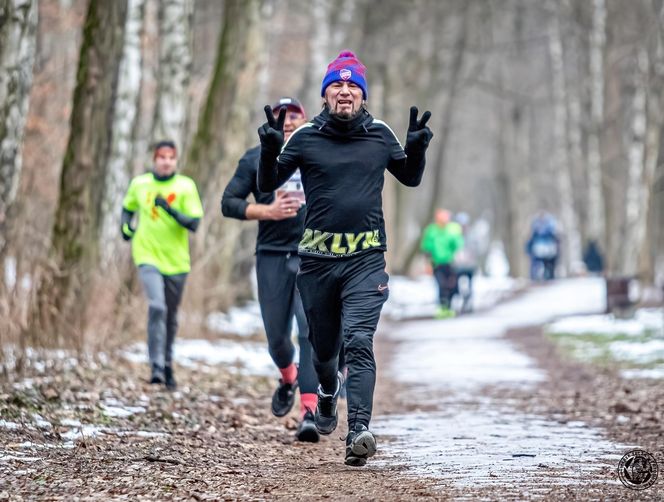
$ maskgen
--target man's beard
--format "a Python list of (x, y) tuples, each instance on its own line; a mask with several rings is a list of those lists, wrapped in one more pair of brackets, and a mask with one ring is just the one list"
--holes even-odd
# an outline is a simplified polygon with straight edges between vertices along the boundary
[(346, 111), (338, 112), (328, 105), (329, 114), (344, 120), (348, 120), (353, 118), (358, 115), (361, 110), (361, 107), (356, 109), (353, 104), (352, 110), (348, 112)]

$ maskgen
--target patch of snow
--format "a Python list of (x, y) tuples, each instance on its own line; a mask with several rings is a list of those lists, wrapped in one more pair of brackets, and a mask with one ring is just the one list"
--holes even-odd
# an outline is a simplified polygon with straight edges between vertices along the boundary
[(657, 367), (659, 368), (643, 369), (625, 369), (620, 372), (621, 376), (626, 379), (638, 379), (642, 378), (647, 379), (647, 378), (654, 379), (664, 379), (664, 367)]
[(33, 420), (38, 428), (43, 429), (51, 429), (52, 425), (49, 421), (45, 420), (42, 416), (36, 413), (33, 413), (32, 416)]
[(613, 342), (610, 346), (610, 350), (616, 359), (623, 361), (627, 361), (646, 364), (659, 360), (664, 360), (664, 340), (659, 339), (645, 342), (637, 343), (626, 341), (621, 341)]
[(59, 421), (61, 425), (67, 427), (79, 427), (82, 425), (80, 421), (75, 419), (63, 419)]
[(206, 321), (209, 330), (223, 333), (228, 333), (243, 336), (250, 336), (264, 332), (264, 327), (259, 304), (256, 302), (251, 302), (242, 307), (231, 307), (227, 313), (217, 312), (209, 315)]
[(21, 428), (21, 424), (0, 419), (0, 428), (2, 428), (10, 430), (17, 430)]
[(648, 331), (664, 332), (664, 314), (662, 309), (638, 309), (633, 319), (618, 319), (611, 314), (601, 315), (573, 316), (564, 318), (550, 324), (547, 328), (548, 333), (555, 333), (579, 335), (588, 334), (595, 334), (639, 336), (644, 334)]
[(125, 418), (131, 416), (135, 414), (146, 413), (146, 408), (139, 406), (110, 406), (106, 404), (102, 403), (101, 406), (103, 412), (106, 416), (111, 417)]
[(0, 454), (0, 462), (10, 461), (12, 460), (22, 462), (33, 462), (42, 460), (41, 458), (37, 457), (31, 457), (15, 455), (7, 454)]
[[(274, 375), (276, 370), (267, 350), (266, 344), (246, 342), (242, 343), (222, 339), (213, 341), (198, 339), (180, 339), (175, 342), (173, 350), (175, 363), (188, 367), (194, 367), (200, 364), (231, 366), (234, 370), (245, 373), (259, 375)], [(145, 344), (135, 344), (123, 353), (125, 358), (139, 363), (148, 363)]]

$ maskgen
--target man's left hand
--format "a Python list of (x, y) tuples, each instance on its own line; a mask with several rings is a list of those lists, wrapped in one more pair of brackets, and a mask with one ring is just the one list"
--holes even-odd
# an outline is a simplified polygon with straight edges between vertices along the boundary
[(410, 117), (406, 143), (406, 149), (410, 151), (425, 151), (433, 135), (433, 134), (429, 127), (426, 125), (431, 116), (431, 112), (427, 111), (424, 112), (420, 120), (417, 119), (418, 112), (418, 108), (413, 105), (410, 109)]
[(170, 209), (170, 205), (168, 203), (166, 199), (165, 199), (160, 195), (159, 195), (155, 197), (155, 199), (154, 203), (156, 207), (160, 207), (167, 211)]

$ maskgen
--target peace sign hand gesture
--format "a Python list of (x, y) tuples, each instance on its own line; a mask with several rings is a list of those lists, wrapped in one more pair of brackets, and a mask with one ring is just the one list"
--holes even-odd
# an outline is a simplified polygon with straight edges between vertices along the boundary
[(420, 152), (424, 152), (427, 148), (433, 134), (430, 129), (426, 124), (431, 116), (431, 112), (427, 111), (423, 113), (422, 118), (418, 121), (417, 117), (418, 113), (418, 108), (413, 105), (410, 109), (410, 117), (406, 143), (406, 147), (407, 153)]
[(268, 121), (258, 128), (258, 134), (262, 148), (276, 155), (280, 152), (284, 142), (284, 135), (283, 131), (286, 112), (286, 107), (282, 107), (277, 118), (274, 117), (272, 107), (267, 104), (264, 109), (267, 120)]

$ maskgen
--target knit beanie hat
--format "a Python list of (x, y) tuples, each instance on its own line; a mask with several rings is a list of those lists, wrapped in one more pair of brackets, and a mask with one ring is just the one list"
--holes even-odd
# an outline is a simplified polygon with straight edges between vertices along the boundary
[(363, 99), (366, 100), (368, 95), (366, 76), (366, 68), (352, 51), (342, 51), (337, 58), (328, 65), (327, 70), (322, 83), (321, 97), (324, 97), (326, 88), (335, 81), (346, 81), (353, 82), (361, 88), (363, 93)]

